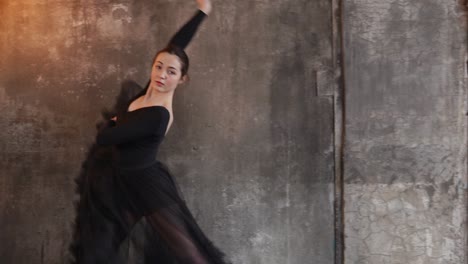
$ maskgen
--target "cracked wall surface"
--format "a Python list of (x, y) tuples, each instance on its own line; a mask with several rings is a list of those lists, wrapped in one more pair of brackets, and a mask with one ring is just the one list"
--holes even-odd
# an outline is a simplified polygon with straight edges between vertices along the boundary
[(467, 37), (466, 17), (460, 1), (432, 0), (417, 1), (401, 0), (353, 0), (344, 2), (344, 37), (346, 89), (346, 130), (344, 168), (345, 263), (412, 264), (420, 263), (461, 264), (467, 262), (467, 89), (466, 61)]
[[(214, 9), (187, 50), (191, 60), (189, 84), (178, 87), (174, 100), (174, 122), (161, 147), (158, 158), (167, 164), (179, 182), (194, 215), (208, 235), (236, 263), (267, 264), (330, 264), (334, 259), (333, 194), (333, 97), (317, 96), (315, 74), (318, 70), (325, 75), (332, 66), (331, 3), (327, 0), (312, 1), (308, 0), (242, 0), (238, 1), (214, 1)], [(195, 12), (195, 1), (183, 0), (85, 0), (49, 1), (1, 0), (0, 5), (0, 126), (0, 237), (0, 262), (8, 264), (64, 263), (73, 215), (73, 181), (95, 132), (95, 123), (102, 108), (111, 105), (123, 81), (130, 79), (143, 86), (148, 80), (153, 54), (164, 46), (175, 31)], [(326, 82), (320, 85), (322, 91), (332, 90)]]

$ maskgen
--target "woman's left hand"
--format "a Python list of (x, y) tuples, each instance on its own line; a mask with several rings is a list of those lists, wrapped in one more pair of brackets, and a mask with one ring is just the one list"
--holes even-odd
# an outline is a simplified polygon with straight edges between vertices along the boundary
[(206, 14), (208, 15), (211, 11), (212, 7), (211, 0), (196, 0), (198, 7), (198, 8)]
[(115, 116), (111, 118), (111, 120), (116, 121), (117, 121), (117, 116)]

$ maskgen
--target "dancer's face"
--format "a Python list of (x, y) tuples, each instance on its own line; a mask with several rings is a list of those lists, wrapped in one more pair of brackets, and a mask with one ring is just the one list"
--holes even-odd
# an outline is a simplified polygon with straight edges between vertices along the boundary
[(156, 58), (152, 68), (151, 77), (151, 86), (161, 92), (167, 92), (175, 90), (177, 86), (185, 81), (186, 76), (182, 76), (181, 69), (181, 63), (179, 58), (175, 55), (165, 52), (161, 52)]

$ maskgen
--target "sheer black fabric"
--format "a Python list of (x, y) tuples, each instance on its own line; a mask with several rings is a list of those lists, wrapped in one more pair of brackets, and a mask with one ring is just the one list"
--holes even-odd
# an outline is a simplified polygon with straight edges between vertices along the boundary
[[(98, 125), (99, 132), (97, 138), (103, 135), (110, 137), (110, 141), (104, 140), (90, 148), (80, 175), (76, 180), (80, 198), (76, 206), (77, 212), (73, 242), (70, 248), (73, 258), (72, 263), (88, 264), (103, 263), (172, 263), (176, 264), (195, 263), (227, 263), (222, 252), (206, 237), (187, 207), (178, 188), (177, 184), (166, 165), (156, 159), (148, 165), (138, 159), (139, 155), (135, 154), (134, 167), (128, 160), (122, 164), (122, 157), (127, 159), (131, 156), (122, 155), (122, 151), (127, 151), (132, 148), (136, 148), (143, 152), (148, 151), (140, 143), (151, 145), (156, 149), (162, 140), (169, 116), (167, 110), (159, 107), (150, 107), (132, 112), (117, 114), (122, 111), (104, 112), (103, 116), (106, 121), (116, 112), (118, 119), (117, 123), (104, 121)], [(144, 124), (144, 128), (149, 120), (155, 123), (148, 127), (147, 136), (140, 130), (125, 129), (125, 124), (136, 126)], [(109, 129), (115, 129), (114, 133), (132, 133), (137, 137), (133, 140), (121, 135), (112, 134)], [(150, 133), (155, 127), (160, 129), (158, 133)], [(115, 146), (113, 140), (120, 142)], [(123, 123), (119, 128), (119, 120)], [(123, 108), (128, 108), (128, 102)], [(129, 102), (141, 94), (135, 96)]]

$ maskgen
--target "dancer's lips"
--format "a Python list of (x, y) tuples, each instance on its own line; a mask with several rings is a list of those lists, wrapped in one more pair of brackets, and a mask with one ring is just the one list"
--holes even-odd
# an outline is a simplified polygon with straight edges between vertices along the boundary
[(156, 81), (157, 85), (161, 87), (164, 86), (164, 83), (160, 82), (161, 81)]

